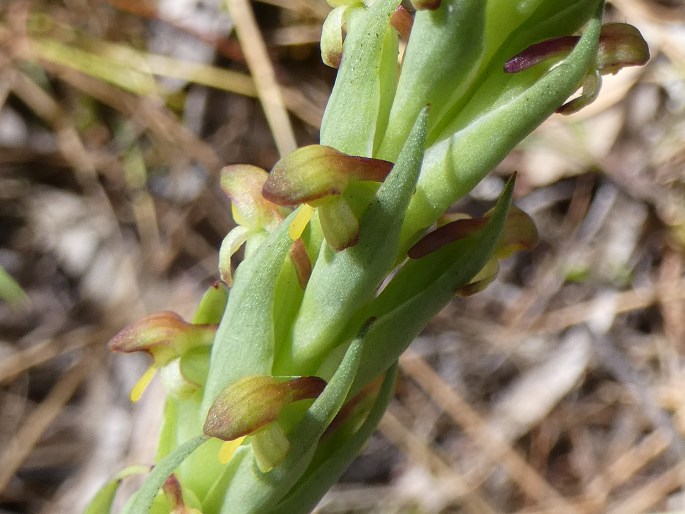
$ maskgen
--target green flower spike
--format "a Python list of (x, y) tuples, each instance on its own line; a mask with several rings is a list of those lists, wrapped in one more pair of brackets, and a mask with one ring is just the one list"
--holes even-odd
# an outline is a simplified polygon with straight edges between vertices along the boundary
[[(643, 66), (649, 59), (650, 55), (648, 46), (638, 29), (631, 25), (624, 23), (610, 23), (602, 26), (599, 41), (599, 49), (594, 64), (582, 82), (582, 94), (561, 106), (556, 112), (563, 114), (572, 114), (593, 102), (598, 96), (602, 82), (601, 75), (615, 74), (621, 69), (628, 66)], [(507, 61), (504, 66), (505, 73), (516, 73), (527, 69), (551, 58), (568, 55), (578, 42), (580, 38), (576, 36), (565, 36), (546, 40), (531, 46)]]
[[(220, 251), (222, 281), (208, 290), (191, 324), (172, 313), (156, 314), (124, 330), (109, 344), (113, 350), (150, 352), (155, 362), (132, 395), (136, 398), (157, 368), (169, 390), (154, 466), (145, 482), (124, 507), (123, 514), (240, 514), (269, 513), (308, 514), (363, 448), (390, 402), (400, 354), (456, 294), (469, 295), (486, 287), (497, 275), (500, 259), (535, 245), (538, 236), (531, 218), (511, 205), (515, 180), (509, 180), (493, 210), (478, 218), (446, 213), (529, 134), (583, 86), (583, 95), (562, 107), (568, 112), (588, 103), (599, 89), (602, 74), (645, 62), (649, 53), (639, 33), (623, 23), (601, 27), (603, 0), (411, 0), (415, 8), (400, 0), (328, 0), (333, 9), (324, 23), (321, 48), (325, 63), (340, 69), (321, 124), (320, 144), (301, 148), (282, 158), (269, 173), (253, 166), (229, 166), (222, 171), (222, 187), (230, 198), (237, 227), (228, 234)], [(110, 512), (117, 480), (96, 498), (88, 514)], [(230, 257), (244, 244), (244, 259), (231, 277)]]
[(359, 232), (359, 214), (355, 213), (349, 202), (356, 200), (355, 195), (363, 192), (359, 190), (353, 192), (350, 186), (363, 182), (382, 182), (391, 171), (393, 164), (383, 160), (347, 155), (331, 147), (320, 145), (311, 145), (296, 150), (276, 163), (264, 185), (262, 192), (263, 197), (275, 204), (286, 206), (305, 204), (298, 213), (289, 229), (290, 236), (293, 240), (300, 238), (316, 207), (325, 239), (332, 248), (338, 252), (357, 243)]
[(185, 371), (193, 368), (192, 364), (186, 368), (184, 356), (191, 359), (194, 357), (193, 349), (211, 346), (217, 329), (217, 324), (193, 324), (185, 322), (177, 313), (166, 311), (150, 315), (126, 327), (113, 337), (108, 344), (110, 351), (129, 353), (142, 351), (150, 354), (154, 361), (132, 389), (130, 396), (132, 401), (138, 401), (158, 370), (163, 369), (165, 384), (171, 393), (184, 394), (190, 390), (195, 390), (200, 385), (193, 379), (193, 373)]

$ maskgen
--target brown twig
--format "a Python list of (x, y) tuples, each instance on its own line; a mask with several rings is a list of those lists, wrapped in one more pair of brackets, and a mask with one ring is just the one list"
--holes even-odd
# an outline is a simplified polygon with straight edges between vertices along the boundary
[(248, 65), (258, 90), (260, 100), (279, 152), (283, 156), (288, 154), (297, 148), (295, 137), (283, 100), (281, 89), (277, 82), (273, 66), (269, 58), (264, 41), (251, 8), (247, 0), (225, 0), (236, 27), (236, 31)]
[(22, 426), (0, 456), (0, 491), (5, 488), (15, 473), (33, 449), (44, 432), (59, 414), (85, 377), (90, 367), (90, 358), (82, 357), (80, 361), (64, 374), (45, 399), (25, 420)]

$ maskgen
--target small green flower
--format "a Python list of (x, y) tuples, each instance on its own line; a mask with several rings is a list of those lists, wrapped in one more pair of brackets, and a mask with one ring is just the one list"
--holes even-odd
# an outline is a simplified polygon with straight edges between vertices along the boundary
[[(269, 175), (264, 169), (250, 165), (232, 165), (221, 169), (221, 187), (231, 200), (232, 215), (237, 226), (229, 232), (223, 241), (219, 253), (219, 268), (221, 279), (230, 286), (233, 280), (231, 269), (231, 258), (243, 244), (250, 242), (254, 243), (246, 251), (246, 257), (259, 246), (266, 235), (274, 230), (285, 218), (289, 210), (266, 199), (261, 192)], [(305, 287), (311, 272), (311, 264), (305, 248), (301, 241), (296, 237), (289, 253), (295, 268), (300, 286)]]
[(249, 435), (258, 466), (263, 472), (267, 472), (282, 461), (287, 454), (290, 444), (281, 426), (276, 422), (284, 409), (290, 405), (301, 400), (318, 398), (326, 386), (326, 381), (317, 377), (299, 377), (281, 381), (271, 376), (249, 376), (241, 379), (225, 388), (219, 395), (210, 408), (203, 429), (206, 435), (230, 442)]
[(225, 388), (219, 395), (211, 407), (204, 425), (204, 434), (227, 441), (251, 434), (277, 419), (285, 407), (300, 400), (316, 398), (326, 386), (326, 381), (317, 377), (299, 377), (281, 381), (271, 376), (249, 376), (241, 379)]
[(108, 345), (111, 351), (128, 353), (135, 352), (145, 352), (152, 356), (153, 363), (132, 389), (130, 396), (132, 401), (138, 401), (158, 370), (162, 371), (168, 391), (182, 396), (200, 387), (198, 374), (192, 372), (197, 368), (196, 361), (198, 357), (202, 360), (207, 360), (208, 352), (204, 356), (193, 351), (204, 347), (208, 347), (213, 343), (218, 324), (194, 324), (184, 321), (182, 317), (170, 310), (150, 315), (124, 328), (111, 339)]
[(262, 193), (265, 198), (275, 204), (286, 206), (306, 205), (292, 223), (289, 234), (294, 239), (299, 238), (316, 207), (326, 242), (337, 252), (356, 244), (359, 233), (359, 214), (355, 213), (350, 203), (354, 198), (347, 194), (355, 184), (366, 182), (382, 182), (391, 171), (393, 164), (383, 160), (347, 155), (331, 147), (319, 145), (312, 145), (298, 149), (276, 163), (263, 186)]
[(260, 235), (269, 232), (284, 219), (284, 211), (278, 206), (268, 201), (262, 196), (261, 191), (268, 175), (266, 171), (258, 167), (250, 165), (234, 165), (225, 167), (221, 171), (221, 187), (230, 199), (233, 218), (237, 226), (229, 232), (222, 243), (220, 250), (219, 266), (221, 279), (230, 286), (232, 282), (231, 263), (231, 256), (250, 238), (258, 239)]
[[(556, 112), (563, 114), (572, 114), (593, 102), (598, 96), (602, 82), (601, 75), (616, 74), (620, 69), (630, 66), (641, 66), (647, 63), (650, 57), (648, 45), (639, 31), (634, 26), (624, 23), (610, 23), (602, 26), (599, 41), (599, 49), (594, 63), (584, 79), (582, 85), (583, 91), (580, 96), (562, 105)], [(579, 40), (579, 36), (566, 36), (549, 39), (535, 44), (508, 60), (503, 67), (507, 73), (518, 73), (546, 60), (567, 55), (575, 47)]]
[[(491, 257), (480, 271), (465, 285), (459, 287), (456, 292), (462, 296), (469, 296), (485, 289), (497, 276), (499, 269), (499, 260), (504, 259), (521, 250), (531, 251), (536, 247), (539, 240), (536, 227), (532, 219), (524, 211), (512, 204), (509, 210), (501, 238)], [(459, 213), (448, 213), (439, 220), (437, 228), (423, 237), (409, 250), (408, 255), (410, 259), (420, 259), (447, 246), (478, 234), (487, 226), (492, 212), (488, 212), (484, 217), (472, 218), (467, 215)]]

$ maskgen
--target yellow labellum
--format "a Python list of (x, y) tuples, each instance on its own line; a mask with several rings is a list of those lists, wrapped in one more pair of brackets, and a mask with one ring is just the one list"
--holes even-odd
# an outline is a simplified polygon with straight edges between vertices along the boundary
[(130, 395), (130, 400), (133, 402), (138, 402), (142, 396), (144, 392), (148, 387), (158, 370), (155, 366), (150, 366), (140, 378), (136, 383), (131, 390)]
[(219, 460), (221, 464), (225, 464), (229, 462), (233, 454), (238, 447), (243, 443), (244, 437), (242, 437), (229, 441), (225, 441), (221, 446), (219, 453)]
[(305, 228), (309, 222), (314, 212), (314, 207), (307, 204), (302, 204), (299, 209), (295, 217), (289, 226), (288, 233), (291, 239), (294, 240), (300, 238)]

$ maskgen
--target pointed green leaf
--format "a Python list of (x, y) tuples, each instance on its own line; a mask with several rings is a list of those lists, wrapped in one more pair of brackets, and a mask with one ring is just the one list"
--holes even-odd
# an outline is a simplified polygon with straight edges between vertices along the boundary
[(310, 513), (324, 495), (340, 477), (358, 455), (377, 427), (392, 397), (397, 373), (397, 365), (387, 371), (378, 396), (364, 422), (356, 432), (323, 461), (320, 465), (308, 470), (301, 480), (294, 486), (286, 497), (273, 509), (269, 512), (275, 513), (304, 514)]
[(217, 281), (210, 286), (203, 296), (193, 318), (193, 324), (217, 324), (221, 321), (226, 305), (228, 297), (228, 290), (227, 285)]
[(106, 484), (99, 490), (85, 509), (84, 514), (107, 514), (111, 512), (111, 508), (113, 504), (116, 493), (123, 479), (129, 476), (148, 473), (151, 469), (147, 466), (132, 466), (126, 468), (118, 473)]
[(275, 288), (292, 242), (286, 230), (294, 215), (290, 214), (260, 245), (254, 255), (243, 261), (236, 271), (236, 275), (223, 318), (218, 329), (212, 349), (211, 363), (203, 398), (203, 409), (205, 413), (218, 395), (227, 385), (245, 376), (252, 375), (267, 375), (271, 373), (275, 348), (273, 320)]
[(293, 328), (293, 349), (296, 365), (307, 369), (317, 358), (322, 358), (327, 351), (338, 343), (338, 338), (349, 317), (360, 305), (372, 298), (380, 284), (392, 267), (397, 255), (397, 245), (404, 215), (416, 183), (422, 160), (427, 127), (428, 113), (427, 107), (421, 113), (392, 171), (377, 191), (375, 199), (365, 212), (361, 224), (358, 244), (336, 254), (325, 247), (312, 272), (298, 317)]
[(396, 94), (392, 107), (387, 131), (377, 155), (390, 160), (396, 159), (417, 116), (424, 106), (430, 104), (433, 112), (440, 113), (452, 99), (461, 96), (474, 79), (484, 52), (484, 33), (486, 2), (482, 0), (460, 1), (457, 6), (453, 1), (444, 1), (438, 10), (416, 12), (410, 38), (404, 57)]
[(458, 288), (468, 283), (486, 264), (497, 247), (505, 224), (512, 197), (514, 182), (513, 178), (507, 185), (486, 227), (475, 235), (458, 241), (420, 259), (408, 261), (373, 303), (359, 315), (364, 319), (371, 317), (376, 319), (365, 338), (364, 353), (353, 391), (359, 390), (394, 363), (417, 335), (427, 324), (453, 297)]
[(121, 514), (139, 514), (149, 512), (155, 498), (166, 480), (174, 471), (189, 455), (203, 444), (209, 440), (207, 436), (198, 436), (177, 447), (175, 450), (155, 465), (150, 474), (141, 487), (127, 503)]
[[(432, 146), (426, 153), (416, 193), (409, 208), (403, 239), (410, 240), (418, 233), (428, 227), (455, 201), (469, 191), (510, 152), (512, 148), (560, 106), (577, 88), (585, 76), (597, 53), (601, 11), (599, 8), (596, 15), (589, 23), (579, 43), (567, 58), (532, 85), (526, 84), (523, 89), (514, 88), (502, 98), (495, 98), (491, 101), (474, 104), (475, 111), (460, 129), (445, 128), (443, 133), (453, 134)], [(505, 78), (503, 86), (492, 82), (498, 92), (508, 84)], [(498, 73), (505, 75), (501, 68)]]
[[(395, 30), (390, 26), (390, 18), (400, 2), (399, 0), (378, 0), (365, 8), (352, 10), (347, 20), (347, 36), (344, 42), (342, 60), (336, 81), (336, 85), (328, 102), (321, 127), (321, 144), (334, 147), (341, 151), (351, 155), (372, 156), (378, 126), (387, 117), (389, 106), (382, 109), (387, 93), (393, 93), (396, 81), (397, 37)], [(391, 71), (388, 64), (390, 55), (395, 63)], [(387, 52), (388, 37), (393, 48)]]

